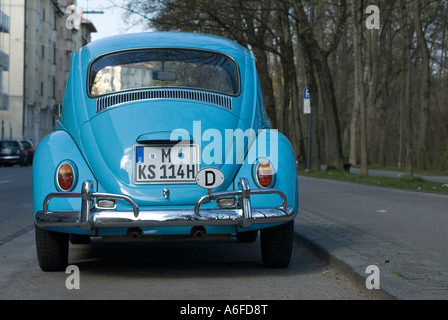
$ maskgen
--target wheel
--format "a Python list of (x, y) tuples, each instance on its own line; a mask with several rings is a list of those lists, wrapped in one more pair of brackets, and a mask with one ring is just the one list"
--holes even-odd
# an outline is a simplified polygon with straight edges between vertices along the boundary
[(250, 243), (255, 242), (257, 238), (258, 232), (258, 230), (252, 230), (254, 231), (249, 231), (237, 233), (236, 236), (239, 242)]
[(65, 270), (68, 264), (69, 238), (69, 234), (62, 233), (50, 231), (41, 228), (36, 225), (35, 227), (36, 235), (36, 242), (37, 254), (40, 267), (44, 271), (61, 271)]
[(293, 236), (294, 220), (289, 222), (275, 227), (260, 230), (261, 251), (263, 264), (267, 267), (274, 268), (285, 268), (289, 265), (291, 257), (293, 240)]

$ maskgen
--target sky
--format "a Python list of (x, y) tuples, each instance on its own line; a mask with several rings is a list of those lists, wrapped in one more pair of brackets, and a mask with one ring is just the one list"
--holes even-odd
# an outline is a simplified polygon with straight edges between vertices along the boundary
[(122, 16), (123, 10), (118, 8), (111, 8), (111, 3), (107, 0), (77, 0), (77, 4), (84, 12), (89, 11), (104, 11), (104, 14), (95, 14), (83, 13), (84, 17), (92, 22), (98, 31), (91, 34), (92, 41), (112, 35), (125, 33), (145, 31), (138, 27), (130, 28), (124, 23)]

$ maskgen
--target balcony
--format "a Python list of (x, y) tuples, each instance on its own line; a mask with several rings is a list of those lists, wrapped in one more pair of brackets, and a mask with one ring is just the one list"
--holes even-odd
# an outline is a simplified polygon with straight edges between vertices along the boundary
[(9, 33), (10, 29), (10, 17), (6, 15), (6, 14), (1, 11), (0, 12), (0, 32), (2, 32)]
[(5, 93), (1, 93), (0, 100), (0, 110), (9, 110), (9, 95)]
[(9, 55), (6, 53), (0, 50), (0, 69), (4, 71), (8, 71), (9, 69)]

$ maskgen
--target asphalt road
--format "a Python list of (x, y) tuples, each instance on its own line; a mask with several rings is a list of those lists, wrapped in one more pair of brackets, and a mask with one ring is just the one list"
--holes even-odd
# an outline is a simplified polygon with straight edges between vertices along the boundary
[(297, 243), (294, 248), (291, 264), (287, 269), (270, 269), (262, 267), (259, 241), (252, 243), (240, 243), (235, 240), (226, 240), (174, 242), (140, 242), (136, 243), (108, 242), (96, 238), (91, 245), (71, 245), (69, 263), (78, 267), (80, 272), (80, 288), (68, 290), (66, 284), (69, 274), (62, 272), (42, 272), (37, 263), (32, 215), (31, 168), (18, 167), (8, 168), (0, 167), (0, 268), (0, 299), (104, 299), (137, 300), (141, 299), (196, 300), (214, 299), (219, 300), (262, 300), (359, 299), (371, 299), (372, 295), (343, 277), (340, 273), (328, 267)]
[(21, 167), (16, 165), (12, 167), (0, 167), (0, 245), (32, 229), (34, 225), (33, 223), (32, 208), (32, 167)]
[(329, 219), (342, 225), (348, 226), (399, 245), (416, 250), (423, 255), (448, 266), (448, 238), (447, 234), (448, 218), (448, 195), (411, 191), (407, 191), (328, 180), (324, 180), (305, 177), (299, 177), (299, 201), (302, 209)]

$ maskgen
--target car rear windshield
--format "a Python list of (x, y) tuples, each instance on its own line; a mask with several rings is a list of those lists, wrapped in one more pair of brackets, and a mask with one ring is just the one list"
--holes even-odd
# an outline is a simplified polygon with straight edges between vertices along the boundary
[(24, 148), (31, 148), (31, 146), (30, 142), (26, 141), (22, 141), (22, 146), (23, 144)]
[(94, 97), (121, 91), (158, 87), (177, 87), (213, 91), (236, 96), (239, 92), (239, 81), (237, 67), (234, 61), (226, 56), (215, 52), (186, 49), (146, 49), (128, 51), (110, 54), (97, 59), (92, 65), (90, 70), (89, 85), (90, 95)]
[(19, 147), (18, 143), (15, 141), (0, 141), (0, 148), (12, 148)]

